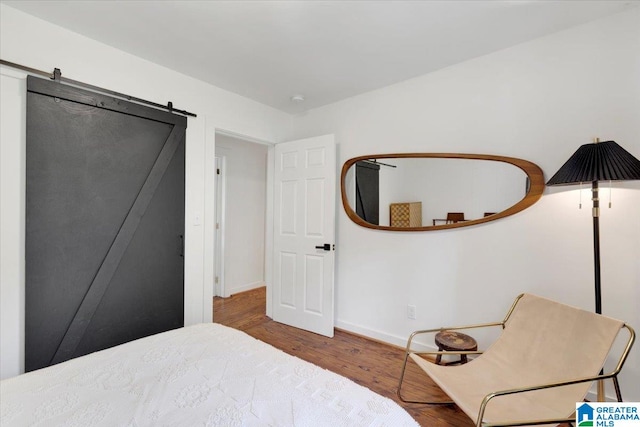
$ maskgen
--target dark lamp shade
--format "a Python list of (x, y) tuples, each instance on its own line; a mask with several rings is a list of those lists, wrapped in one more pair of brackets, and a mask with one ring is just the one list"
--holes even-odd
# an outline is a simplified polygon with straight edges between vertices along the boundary
[(640, 161), (620, 146), (613, 140), (582, 145), (556, 173), (546, 184), (550, 186), (574, 184), (585, 182), (617, 180), (640, 180)]

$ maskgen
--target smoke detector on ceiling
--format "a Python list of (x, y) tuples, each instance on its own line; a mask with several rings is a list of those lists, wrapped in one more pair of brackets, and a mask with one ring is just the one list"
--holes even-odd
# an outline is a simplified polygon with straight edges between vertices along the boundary
[(297, 94), (290, 97), (291, 102), (296, 103), (300, 103), (304, 101), (305, 99), (303, 95), (301, 95)]

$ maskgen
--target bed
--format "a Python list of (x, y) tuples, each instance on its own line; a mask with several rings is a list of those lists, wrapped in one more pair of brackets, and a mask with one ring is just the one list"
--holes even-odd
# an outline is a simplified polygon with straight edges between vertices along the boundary
[(154, 335), (2, 381), (0, 385), (0, 423), (3, 427), (16, 426), (226, 426), (418, 426), (416, 422), (396, 403), (339, 375), (287, 354), (240, 331), (217, 324), (199, 324)]

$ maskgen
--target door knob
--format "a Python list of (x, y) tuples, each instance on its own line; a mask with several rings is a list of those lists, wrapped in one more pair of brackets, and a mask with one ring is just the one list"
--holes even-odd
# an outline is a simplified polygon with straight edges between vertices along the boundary
[(316, 249), (322, 249), (326, 251), (330, 251), (331, 249), (331, 244), (327, 243), (326, 243), (321, 246), (315, 246)]

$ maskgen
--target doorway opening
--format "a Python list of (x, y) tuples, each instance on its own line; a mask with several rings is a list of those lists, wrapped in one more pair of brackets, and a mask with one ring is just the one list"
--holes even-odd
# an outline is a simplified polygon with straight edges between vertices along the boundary
[(265, 286), (266, 280), (265, 270), (267, 209), (267, 161), (269, 146), (222, 133), (216, 132), (215, 139), (215, 218), (214, 283), (213, 296), (224, 297)]

